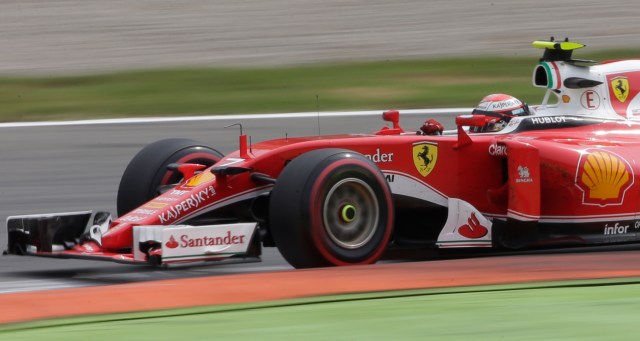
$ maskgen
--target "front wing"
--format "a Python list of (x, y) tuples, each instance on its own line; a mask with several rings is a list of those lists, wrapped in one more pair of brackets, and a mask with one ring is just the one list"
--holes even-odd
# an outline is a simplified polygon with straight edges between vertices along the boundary
[[(259, 259), (260, 251), (256, 222), (197, 226), (183, 225), (156, 225), (134, 226), (133, 231), (133, 244), (130, 250), (101, 250), (100, 245), (100, 236), (106, 231), (111, 219), (107, 213), (99, 212), (94, 215), (89, 211), (16, 216), (7, 217), (8, 241), (8, 248), (5, 253), (10, 254), (65, 258), (74, 258), (112, 261), (122, 263), (165, 265), (206, 261), (220, 261), (239, 258), (252, 259)], [(87, 224), (93, 215), (93, 225)]]

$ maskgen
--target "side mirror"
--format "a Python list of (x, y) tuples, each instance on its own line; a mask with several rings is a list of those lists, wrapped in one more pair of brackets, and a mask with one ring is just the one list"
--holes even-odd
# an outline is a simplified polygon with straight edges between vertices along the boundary
[(484, 127), (492, 118), (487, 116), (481, 115), (458, 115), (455, 120), (456, 122), (458, 133), (458, 143), (453, 147), (460, 148), (466, 146), (474, 142), (463, 128), (463, 126), (476, 127)]
[(400, 128), (399, 125), (399, 111), (397, 110), (390, 110), (383, 112), (383, 120), (388, 122), (392, 122), (393, 124), (393, 128), (396, 129)]
[(489, 117), (482, 115), (458, 115), (455, 120), (458, 127), (464, 126), (477, 127), (483, 127), (490, 119)]
[(374, 134), (378, 135), (398, 135), (405, 132), (400, 126), (399, 123), (399, 110), (389, 110), (383, 112), (382, 116), (384, 121), (390, 122), (393, 124), (393, 128), (384, 127)]

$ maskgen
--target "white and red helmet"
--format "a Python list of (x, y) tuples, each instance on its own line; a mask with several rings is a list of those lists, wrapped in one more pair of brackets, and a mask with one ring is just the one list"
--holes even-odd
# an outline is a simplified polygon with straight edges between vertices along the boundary
[(479, 128), (474, 132), (489, 132), (502, 130), (513, 117), (524, 116), (530, 115), (530, 111), (527, 104), (512, 96), (505, 94), (492, 94), (483, 98), (476, 108), (471, 113), (475, 115), (483, 115), (494, 119), (490, 119), (485, 127)]

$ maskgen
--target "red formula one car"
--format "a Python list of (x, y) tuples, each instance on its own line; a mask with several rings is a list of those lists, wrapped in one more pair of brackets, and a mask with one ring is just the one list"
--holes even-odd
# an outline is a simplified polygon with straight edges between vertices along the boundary
[(401, 129), (398, 111), (386, 111), (382, 117), (393, 125), (369, 134), (284, 138), (249, 145), (245, 134), (240, 136), (239, 150), (225, 156), (213, 149), (187, 139), (162, 140), (147, 146), (134, 157), (122, 176), (117, 201), (118, 218), (112, 221), (108, 213), (80, 212), (8, 217), (9, 254), (81, 258), (161, 265), (207, 260), (259, 257), (262, 247), (277, 247), (286, 260), (297, 268), (372, 263), (387, 255), (389, 250), (441, 248), (526, 248), (542, 246), (640, 242), (640, 181), (634, 180), (640, 172), (640, 124), (633, 122), (640, 114), (640, 60), (616, 61), (601, 63), (571, 59), (572, 50), (583, 46), (569, 42), (534, 42), (534, 46), (546, 49), (533, 74), (534, 86), (548, 89), (542, 104), (531, 108), (529, 115), (513, 117), (500, 131), (483, 132), (496, 118), (482, 114), (457, 116), (457, 131), (438, 135), (423, 135)]

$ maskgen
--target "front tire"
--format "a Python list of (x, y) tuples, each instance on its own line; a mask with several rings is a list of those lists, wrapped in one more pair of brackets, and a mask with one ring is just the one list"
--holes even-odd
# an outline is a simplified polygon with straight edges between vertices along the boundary
[(182, 178), (182, 174), (177, 171), (168, 170), (167, 165), (174, 163), (196, 163), (211, 166), (221, 159), (223, 155), (215, 149), (205, 146), (200, 142), (188, 139), (173, 138), (157, 141), (146, 146), (135, 155), (126, 168), (120, 182), (117, 197), (117, 214), (121, 216), (142, 205), (160, 194), (164, 190), (178, 183)]
[(269, 225), (276, 245), (285, 259), (296, 268), (304, 268), (328, 266), (374, 263), (381, 257), (389, 242), (393, 226), (393, 206), (390, 189), (383, 175), (374, 163), (358, 153), (341, 149), (322, 149), (306, 153), (290, 162), (278, 178), (270, 197), (269, 214)]

